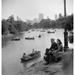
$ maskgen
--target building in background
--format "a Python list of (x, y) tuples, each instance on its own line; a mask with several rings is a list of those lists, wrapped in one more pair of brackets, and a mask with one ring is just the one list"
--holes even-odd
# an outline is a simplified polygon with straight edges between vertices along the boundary
[(39, 15), (39, 20), (40, 22), (43, 18), (44, 20), (44, 16), (41, 12)]
[(32, 20), (27, 20), (26, 22), (31, 24), (32, 26), (34, 23), (38, 23), (45, 18), (44, 17), (44, 16), (41, 12), (38, 17), (39, 18), (35, 18)]
[(58, 18), (56, 13), (55, 18), (56, 21)]
[(32, 20), (26, 20), (27, 24), (30, 24), (28, 23), (32, 24)]

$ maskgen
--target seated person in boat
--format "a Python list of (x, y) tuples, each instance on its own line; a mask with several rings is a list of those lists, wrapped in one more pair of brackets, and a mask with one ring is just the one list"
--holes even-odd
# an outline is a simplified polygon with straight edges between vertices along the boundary
[(24, 59), (26, 57), (26, 53), (24, 53), (23, 56)]
[(34, 54), (38, 52), (33, 49), (31, 54), (29, 55), (31, 56), (36, 55)]
[(33, 49), (32, 54), (33, 52), (33, 54), (37, 52), (37, 51)]
[(25, 59), (31, 58), (32, 57), (25, 54), (27, 53), (24, 53), (23, 56), (24, 60)]
[(49, 64), (49, 63), (52, 57), (53, 60), (54, 59), (53, 52), (54, 54), (54, 50), (55, 52), (58, 48), (57, 44), (54, 39), (51, 39), (51, 46), (48, 50), (47, 48), (46, 51), (44, 59), (46, 60), (47, 64)]
[(35, 50), (33, 49), (32, 53), (35, 53)]

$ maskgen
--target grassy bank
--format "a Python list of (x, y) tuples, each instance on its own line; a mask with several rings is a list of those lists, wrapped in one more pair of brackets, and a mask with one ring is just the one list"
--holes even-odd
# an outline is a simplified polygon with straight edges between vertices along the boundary
[(21, 73), (24, 75), (73, 75), (73, 55), (72, 51), (68, 51), (64, 53), (66, 54), (63, 56), (63, 60), (57, 63), (53, 63), (52, 65), (52, 63), (48, 65), (44, 65), (45, 61), (44, 60), (39, 62), (35, 63), (28, 68), (24, 70), (25, 71)]

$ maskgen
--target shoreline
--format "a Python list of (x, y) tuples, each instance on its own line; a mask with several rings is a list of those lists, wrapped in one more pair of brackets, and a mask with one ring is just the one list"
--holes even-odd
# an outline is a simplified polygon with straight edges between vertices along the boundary
[[(73, 66), (72, 67), (73, 60), (71, 59), (73, 59), (72, 55), (74, 54), (70, 51), (66, 52), (66, 54), (64, 56), (63, 60), (57, 63), (53, 63), (46, 65), (44, 65), (45, 61), (43, 60), (33, 64), (28, 68), (24, 70), (23, 75), (74, 75), (72, 74), (73, 68), (72, 70)], [(65, 65), (68, 64), (66, 67), (66, 69), (64, 65)], [(67, 60), (67, 58), (68, 58), (68, 59)], [(70, 60), (71, 60), (71, 61), (70, 62)]]

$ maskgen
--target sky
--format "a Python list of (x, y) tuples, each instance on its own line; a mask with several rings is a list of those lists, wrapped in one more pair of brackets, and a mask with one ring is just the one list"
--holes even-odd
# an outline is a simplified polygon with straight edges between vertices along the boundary
[[(62, 13), (60, 14), (64, 15), (64, 6), (63, 1), (65, 0), (2, 0), (2, 17), (3, 19), (7, 19), (10, 15), (14, 15), (15, 19), (18, 15), (22, 20), (27, 20), (27, 19), (31, 20), (35, 18), (38, 18), (39, 13), (42, 13), (44, 16), (44, 18), (47, 18), (47, 15), (50, 19), (54, 19), (55, 18), (55, 14), (59, 15), (57, 14)], [(71, 15), (73, 12), (73, 0), (66, 0), (66, 5), (67, 3), (66, 7), (67, 9), (66, 8), (67, 12), (67, 15)]]

